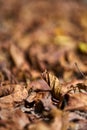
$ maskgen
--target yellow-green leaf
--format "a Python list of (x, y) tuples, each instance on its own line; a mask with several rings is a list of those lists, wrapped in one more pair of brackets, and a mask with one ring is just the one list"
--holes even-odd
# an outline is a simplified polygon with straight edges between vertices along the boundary
[(87, 43), (81, 42), (79, 45), (79, 50), (84, 53), (87, 53)]
[(68, 36), (62, 35), (58, 35), (56, 36), (55, 36), (54, 40), (55, 44), (57, 44), (61, 46), (67, 46), (71, 48), (74, 47), (73, 41), (74, 42), (72, 38)]

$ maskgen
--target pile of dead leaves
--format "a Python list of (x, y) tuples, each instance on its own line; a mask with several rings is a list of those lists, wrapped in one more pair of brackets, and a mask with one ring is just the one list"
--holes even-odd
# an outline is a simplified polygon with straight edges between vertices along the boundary
[(31, 1), (27, 0), (16, 1), (18, 0), (8, 0), (6, 1), (0, 0), (0, 130), (87, 130), (87, 5), (80, 0), (68, 0), (70, 1), (62, 0), (37, 0), (37, 4), (34, 0)]

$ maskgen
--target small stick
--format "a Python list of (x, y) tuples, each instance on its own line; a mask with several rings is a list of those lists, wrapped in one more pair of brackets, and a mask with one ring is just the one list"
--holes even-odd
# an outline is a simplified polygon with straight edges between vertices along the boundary
[(81, 72), (76, 62), (75, 61), (75, 65), (79, 72), (85, 80), (86, 79), (87, 79), (85, 75), (84, 76), (83, 72)]

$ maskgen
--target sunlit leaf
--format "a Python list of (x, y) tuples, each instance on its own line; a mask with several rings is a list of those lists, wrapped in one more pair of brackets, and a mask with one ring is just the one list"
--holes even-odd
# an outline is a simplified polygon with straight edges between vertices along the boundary
[(56, 44), (60, 45), (61, 46), (71, 46), (69, 47), (73, 46), (72, 47), (75, 45), (71, 43), (73, 43), (73, 41), (69, 36), (61, 35), (57, 35), (54, 40)]
[(81, 42), (78, 47), (79, 47), (79, 50), (84, 53), (87, 53), (87, 43)]

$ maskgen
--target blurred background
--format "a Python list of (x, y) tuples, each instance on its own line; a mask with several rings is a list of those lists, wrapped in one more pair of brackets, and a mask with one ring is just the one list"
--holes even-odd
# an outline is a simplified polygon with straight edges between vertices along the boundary
[[(14, 70), (15, 66), (19, 69), (20, 69), (22, 65), (22, 70), (28, 70), (34, 78), (37, 77), (39, 72), (42, 72), (46, 69), (52, 71), (58, 76), (63, 79), (68, 80), (74, 77), (81, 78), (82, 78), (78, 71), (78, 67), (86, 76), (87, 72), (87, 66), (86, 68), (87, 62), (87, 1), (85, 0), (20, 0), (22, 1), (14, 0), (0, 0), (0, 55), (1, 53), (0, 59), (0, 63), (6, 64), (7, 67), (12, 69), (13, 73), (17, 73), (15, 69)], [(24, 65), (25, 62), (28, 65)]]
[(87, 9), (86, 0), (23, 0), (19, 1), (15, 0), (0, 0), (0, 41), (4, 40), (5, 41), (9, 39), (13, 40), (19, 44), (19, 45), (25, 49), (26, 49), (28, 45), (35, 41), (45, 43), (49, 42), (54, 39), (53, 35), (67, 35), (71, 37), (76, 40), (80, 40), (87, 41), (87, 16)]

